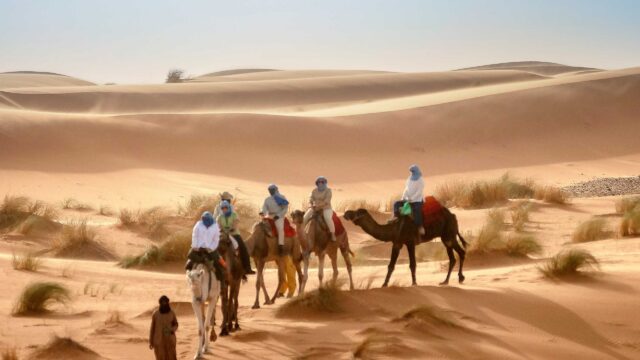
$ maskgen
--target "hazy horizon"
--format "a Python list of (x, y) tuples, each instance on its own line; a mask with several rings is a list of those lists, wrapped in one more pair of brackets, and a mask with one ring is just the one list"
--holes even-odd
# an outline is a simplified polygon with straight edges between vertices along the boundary
[(398, 71), (440, 71), (509, 61), (547, 61), (570, 65), (611, 69), (640, 66), (640, 42), (635, 38), (640, 31), (637, 16), (640, 12), (640, 4), (629, 0), (607, 1), (508, 1), (498, 0), (485, 2), (467, 1), (438, 2), (434, 1), (355, 1), (347, 3), (333, 0), (320, 3), (305, 3), (290, 1), (246, 1), (235, 3), (212, 1), (175, 2), (142, 0), (131, 3), (120, 1), (27, 1), (1, 0), (0, 5), (0, 72), (17, 71), (42, 71), (59, 73), (99, 83), (160, 83), (170, 68), (180, 68), (190, 75), (240, 68), (307, 69), (356, 69)]

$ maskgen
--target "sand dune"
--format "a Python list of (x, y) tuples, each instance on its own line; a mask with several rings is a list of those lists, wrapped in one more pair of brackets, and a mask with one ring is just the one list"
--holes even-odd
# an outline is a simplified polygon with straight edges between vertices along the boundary
[(360, 75), (377, 74), (390, 73), (382, 71), (356, 70), (282, 70), (260, 69), (240, 69), (226, 71), (216, 72), (195, 77), (189, 82), (218, 82), (241, 81), (281, 80), (302, 79), (308, 78), (329, 77)]
[(520, 62), (512, 62), (493, 64), (467, 68), (461, 69), (459, 70), (518, 70), (525, 71), (544, 76), (553, 76), (572, 73), (580, 73), (601, 71), (600, 69), (585, 67), (579, 67), (547, 62), (531, 61), (524, 61)]
[(59, 74), (44, 72), (19, 71), (17, 72), (10, 72), (0, 73), (0, 89), (17, 88), (40, 87), (76, 86), (83, 85), (93, 85), (93, 83), (83, 80)]

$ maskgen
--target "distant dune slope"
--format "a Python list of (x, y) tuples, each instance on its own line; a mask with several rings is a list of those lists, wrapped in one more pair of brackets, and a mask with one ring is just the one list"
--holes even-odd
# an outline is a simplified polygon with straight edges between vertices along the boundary
[(93, 83), (64, 75), (46, 72), (22, 71), (12, 72), (0, 73), (0, 89), (33, 87), (48, 87), (69, 86), (90, 85), (94, 85)]
[(548, 62), (530, 61), (523, 61), (521, 62), (511, 62), (485, 65), (481, 66), (466, 68), (459, 70), (518, 70), (525, 71), (544, 76), (553, 76), (568, 73), (601, 71), (600, 69), (585, 67), (578, 67)]
[[(403, 74), (399, 73), (383, 73), (262, 81), (249, 81), (148, 85), (123, 85), (82, 87), (13, 89), (9, 91), (0, 91), (0, 95), (18, 108), (42, 111), (57, 112), (115, 114), (238, 112), (255, 112), (259, 110), (276, 110), (289, 107), (288, 111), (304, 111), (308, 107), (321, 107), (325, 104), (365, 102), (384, 99), (495, 84), (544, 79), (543, 77), (520, 71), (460, 71), (453, 72)], [(262, 72), (256, 74), (271, 74), (275, 72)]]
[[(420, 160), (429, 175), (602, 158), (640, 153), (640, 121), (640, 69), (632, 70), (585, 78), (592, 79), (478, 97), (407, 110), (350, 116), (321, 118), (249, 114), (139, 114), (108, 116), (85, 114), (60, 114), (4, 110), (0, 119), (0, 167), (12, 169), (91, 172), (133, 168), (153, 168), (213, 174), (259, 181), (305, 182), (320, 174), (330, 175), (335, 181), (352, 182), (395, 179), (397, 174), (406, 172), (406, 165)], [(73, 93), (66, 90), (53, 96), (51, 90), (47, 93), (30, 92), (12, 100), (25, 100), (34, 95), (50, 107)], [(135, 101), (117, 92), (112, 108), (135, 105)], [(131, 92), (133, 97), (151, 102), (147, 95)], [(181, 93), (176, 90), (173, 102), (182, 103)], [(258, 102), (269, 93), (254, 94)], [(327, 94), (343, 91), (333, 87)], [(181, 86), (166, 87), (172, 91)], [(154, 93), (162, 98), (166, 93)]]
[(280, 70), (258, 69), (241, 69), (239, 70), (233, 70), (217, 72), (196, 77), (190, 82), (219, 82), (242, 81), (271, 80), (302, 79), (309, 78), (328, 77), (345, 76), (390, 73), (382, 71), (356, 70)]

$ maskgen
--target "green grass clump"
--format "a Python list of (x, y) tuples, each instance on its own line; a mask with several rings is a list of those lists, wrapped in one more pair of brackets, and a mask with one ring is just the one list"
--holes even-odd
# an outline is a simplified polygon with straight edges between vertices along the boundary
[(13, 311), (13, 315), (24, 315), (44, 313), (50, 311), (50, 306), (57, 303), (58, 304), (66, 305), (70, 300), (70, 291), (62, 285), (54, 282), (35, 282), (26, 286), (19, 297)]
[(583, 270), (595, 269), (599, 269), (599, 263), (595, 257), (585, 249), (570, 249), (559, 253), (547, 261), (547, 263), (540, 268), (541, 273), (546, 277), (551, 278), (555, 278), (577, 274)]
[(606, 220), (602, 218), (592, 218), (580, 224), (574, 231), (572, 235), (572, 241), (577, 243), (593, 241), (604, 239), (608, 237), (609, 233)]
[(157, 266), (169, 262), (179, 262), (186, 261), (187, 255), (191, 247), (191, 233), (186, 230), (179, 231), (169, 236), (163, 243), (158, 246), (154, 245), (149, 248), (141, 254), (134, 256), (128, 256), (123, 258), (119, 263), (122, 268)]

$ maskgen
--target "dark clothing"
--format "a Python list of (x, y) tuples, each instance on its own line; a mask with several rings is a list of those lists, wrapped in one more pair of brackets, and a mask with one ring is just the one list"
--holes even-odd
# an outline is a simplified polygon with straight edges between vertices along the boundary
[(166, 313), (162, 313), (157, 309), (152, 315), (152, 320), (150, 328), (149, 343), (153, 348), (156, 360), (177, 360), (176, 345), (176, 338), (175, 333), (178, 328), (178, 323), (174, 312), (170, 311)]
[(239, 253), (241, 261), (246, 273), (251, 274), (255, 273), (254, 272), (251, 268), (250, 256), (247, 248), (245, 243), (240, 234), (234, 235), (234, 237), (237, 240)]
[[(422, 210), (423, 206), (423, 202), (411, 202), (410, 205), (412, 209), (412, 216), (415, 224), (420, 227), (423, 226), (423, 215)], [(394, 209), (393, 209), (395, 218), (400, 216), (400, 210), (404, 205), (407, 202), (402, 200), (394, 202)]]
[(187, 256), (188, 259), (184, 269), (191, 270), (195, 264), (200, 263), (205, 264), (207, 268), (215, 270), (216, 278), (221, 282), (224, 278), (224, 274), (225, 270), (220, 261), (220, 256), (217, 250), (215, 251), (209, 252), (205, 250), (197, 250), (191, 249)]

